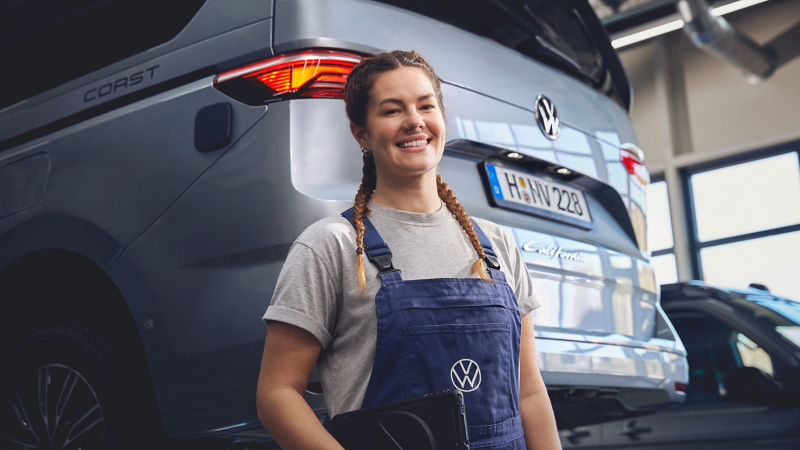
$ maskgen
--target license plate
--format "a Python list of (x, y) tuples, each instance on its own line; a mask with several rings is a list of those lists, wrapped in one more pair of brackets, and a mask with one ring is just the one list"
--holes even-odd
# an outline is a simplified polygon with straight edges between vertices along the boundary
[(568, 222), (578, 225), (593, 223), (583, 192), (579, 189), (523, 172), (486, 163), (484, 166), (488, 177), (490, 189), (495, 205), (553, 219), (564, 219)]

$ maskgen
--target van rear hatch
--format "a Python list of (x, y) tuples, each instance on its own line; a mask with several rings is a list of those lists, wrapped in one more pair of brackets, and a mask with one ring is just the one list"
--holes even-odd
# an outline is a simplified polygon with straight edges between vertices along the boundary
[(436, 20), (498, 43), (527, 57), (541, 61), (597, 89), (627, 108), (630, 104), (630, 87), (616, 55), (612, 49), (590, 5), (585, 1), (555, 0), (462, 0), (455, 2), (448, 0), (376, 0), (382, 3), (399, 7)]
[[(636, 143), (629, 116), (607, 85), (618, 59), (599, 50), (610, 45), (604, 33), (594, 34), (585, 24), (598, 21), (586, 2), (503, 0), (468, 0), (457, 2), (398, 2), (402, 7), (389, 6), (386, 2), (301, 0), (276, 3), (275, 50), (277, 54), (318, 46), (359, 51), (415, 49), (428, 59), (442, 78), (447, 123), (447, 150), (439, 170), (470, 213), (508, 226), (513, 231), (546, 306), (537, 311), (537, 329), (613, 336), (620, 341), (647, 341), (654, 336), (656, 288), (652, 269), (643, 254), (643, 228), (632, 223), (631, 214), (636, 211), (643, 222), (644, 190), (619, 161), (622, 143)], [(292, 178), (294, 187), (310, 197), (351, 202), (361, 180), (361, 165), (339, 100), (309, 99), (292, 101)], [(549, 215), (534, 203), (540, 195), (528, 189), (528, 203), (500, 202), (492, 192), (486, 163), (500, 174), (500, 182), (508, 184), (506, 176), (522, 176), (525, 183), (538, 180), (550, 195)], [(541, 94), (549, 98), (560, 116), (560, 132), (554, 140), (547, 137), (537, 120), (533, 104)], [(584, 221), (570, 216), (574, 195), (586, 203)], [(513, 26), (504, 30), (499, 22), (514, 15)], [(514, 193), (524, 195), (518, 180)], [(558, 37), (569, 34), (564, 43)]]

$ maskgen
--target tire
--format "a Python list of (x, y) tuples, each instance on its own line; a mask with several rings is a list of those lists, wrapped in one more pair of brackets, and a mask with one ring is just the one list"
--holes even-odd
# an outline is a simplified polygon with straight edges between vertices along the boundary
[(124, 450), (153, 447), (143, 445), (142, 437), (147, 434), (137, 425), (142, 423), (135, 411), (132, 385), (125, 375), (120, 356), (103, 337), (82, 326), (67, 324), (52, 327), (35, 333), (20, 344), (3, 363), (0, 388), (0, 449)]

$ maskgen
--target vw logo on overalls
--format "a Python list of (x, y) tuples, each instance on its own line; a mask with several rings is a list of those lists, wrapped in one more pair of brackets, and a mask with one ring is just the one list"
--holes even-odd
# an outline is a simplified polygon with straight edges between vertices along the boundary
[(470, 392), (476, 390), (479, 386), (481, 382), (481, 374), (480, 369), (477, 363), (469, 359), (461, 359), (454, 364), (451, 370), (451, 380), (454, 386), (464, 392)]
[(558, 136), (560, 132), (560, 122), (555, 105), (550, 99), (541, 94), (535, 99), (534, 106), (534, 112), (537, 123), (545, 136), (554, 141)]

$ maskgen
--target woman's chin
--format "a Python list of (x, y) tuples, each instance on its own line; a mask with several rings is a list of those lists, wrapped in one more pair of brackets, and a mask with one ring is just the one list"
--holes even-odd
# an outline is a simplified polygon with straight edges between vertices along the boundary
[(426, 150), (414, 152), (408, 152), (397, 149), (390, 154), (388, 158), (381, 158), (376, 162), (380, 171), (381, 169), (387, 173), (392, 173), (403, 176), (418, 176), (423, 175), (436, 167), (439, 159), (430, 144)]
[(398, 163), (398, 168), (407, 173), (422, 174), (436, 167), (436, 160), (430, 155), (414, 155), (417, 157), (404, 158)]
[(436, 165), (421, 165), (419, 166), (411, 166), (404, 168), (403, 172), (407, 174), (412, 177), (420, 177), (425, 175), (429, 173), (435, 173)]

